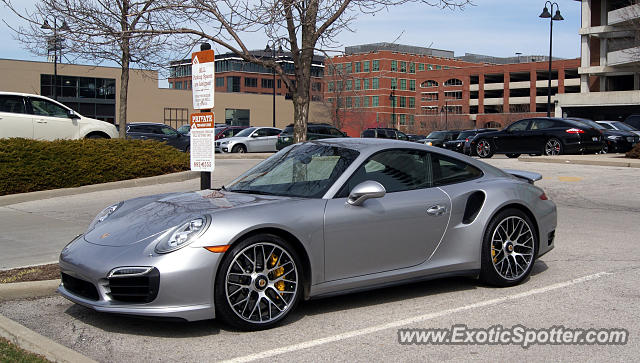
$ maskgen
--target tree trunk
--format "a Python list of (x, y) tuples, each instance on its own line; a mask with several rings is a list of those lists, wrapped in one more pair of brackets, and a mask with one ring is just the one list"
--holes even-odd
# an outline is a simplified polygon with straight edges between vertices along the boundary
[(119, 105), (118, 118), (120, 127), (119, 128), (119, 137), (123, 139), (126, 137), (127, 111), (128, 86), (129, 78), (129, 64), (128, 57), (125, 56), (123, 51), (121, 73), (120, 88)]

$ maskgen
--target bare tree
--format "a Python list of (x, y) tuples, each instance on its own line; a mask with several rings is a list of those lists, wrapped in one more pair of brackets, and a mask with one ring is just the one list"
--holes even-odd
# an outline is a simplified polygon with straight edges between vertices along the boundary
[[(190, 43), (180, 42), (167, 43), (168, 35), (141, 33), (140, 31), (162, 28), (166, 9), (162, 3), (154, 0), (40, 0), (31, 11), (20, 9), (9, 0), (0, 0), (27, 24), (13, 29), (17, 39), (21, 42), (33, 53), (43, 55), (47, 49), (42, 47), (46, 40), (51, 38), (46, 27), (41, 26), (49, 19), (64, 19), (65, 25), (60, 36), (65, 42), (65, 53), (98, 64), (105, 62), (115, 62), (121, 66), (118, 119), (120, 137), (124, 138), (126, 134), (128, 87), (130, 67), (134, 65), (144, 68), (158, 68), (166, 65), (166, 57), (170, 50), (177, 50), (169, 44), (184, 44), (184, 48), (190, 47)], [(55, 47), (59, 47), (59, 39), (53, 39)]]
[[(283, 81), (292, 95), (294, 110), (294, 137), (297, 142), (306, 140), (306, 127), (309, 113), (310, 97), (311, 67), (314, 53), (333, 46), (336, 35), (345, 30), (350, 30), (350, 26), (359, 14), (374, 14), (390, 7), (407, 3), (418, 3), (433, 7), (450, 8), (459, 8), (469, 3), (469, 0), (271, 0), (263, 1), (241, 0), (155, 0), (173, 9), (176, 13), (167, 17), (165, 23), (172, 29), (166, 30), (148, 30), (144, 32), (159, 34), (189, 34), (212, 42), (228, 49), (246, 61), (253, 62), (273, 69)], [(246, 41), (256, 34), (266, 34), (271, 43), (282, 45), (291, 53), (294, 68), (293, 77), (288, 76), (276, 60), (255, 55), (247, 49)]]

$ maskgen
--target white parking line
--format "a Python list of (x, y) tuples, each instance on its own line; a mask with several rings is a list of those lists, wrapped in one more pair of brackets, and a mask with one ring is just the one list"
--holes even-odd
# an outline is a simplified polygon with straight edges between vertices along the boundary
[(223, 362), (248, 362), (273, 357), (281, 354), (293, 352), (325, 344), (339, 341), (373, 333), (429, 320), (456, 313), (487, 306), (496, 305), (509, 301), (523, 298), (563, 288), (604, 277), (613, 274), (608, 272), (601, 272), (594, 274), (524, 292), (453, 308), (417, 316), (357, 330), (350, 331), (332, 336), (308, 341), (244, 356), (233, 358)]

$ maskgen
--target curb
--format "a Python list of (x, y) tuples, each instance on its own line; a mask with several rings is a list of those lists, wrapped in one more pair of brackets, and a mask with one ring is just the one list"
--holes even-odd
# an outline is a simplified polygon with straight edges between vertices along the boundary
[(537, 162), (546, 163), (569, 164), (587, 165), (596, 166), (625, 167), (636, 168), (640, 168), (640, 160), (632, 159), (628, 159), (624, 160), (625, 158), (617, 157), (623, 160), (615, 160), (615, 158), (609, 158), (605, 160), (581, 159), (560, 156), (550, 157), (539, 156), (537, 157), (519, 157), (518, 160), (522, 162)]
[(66, 188), (40, 191), (0, 196), (0, 206), (5, 206), (18, 203), (52, 198), (87, 193), (91, 192), (108, 190), (152, 185), (184, 181), (197, 178), (201, 173), (192, 171), (185, 171), (176, 173), (168, 174), (157, 176), (133, 179), (98, 184), (88, 185), (72, 188)]
[(28, 298), (32, 298), (50, 296), (55, 294), (57, 288), (60, 284), (60, 280), (46, 280), (44, 281), (36, 281), (0, 284), (0, 302)]
[(39, 354), (43, 356), (47, 359), (54, 362), (95, 362), (95, 361), (77, 352), (35, 332), (20, 324), (0, 315), (0, 335), (21, 348), (33, 353)]

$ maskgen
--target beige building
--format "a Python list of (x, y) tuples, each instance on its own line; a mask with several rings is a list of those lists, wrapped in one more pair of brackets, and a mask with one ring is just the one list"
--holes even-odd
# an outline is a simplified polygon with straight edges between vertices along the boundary
[[(120, 73), (119, 67), (105, 67), (65, 64), (58, 64), (58, 78), (57, 99), (85, 116), (116, 123), (119, 103)], [(177, 127), (188, 123), (189, 114), (193, 112), (191, 91), (158, 87), (158, 73), (153, 71), (131, 70), (130, 74), (127, 117), (129, 122), (161, 122)], [(253, 126), (272, 126), (272, 95), (221, 92), (216, 91), (214, 111), (217, 123), (246, 124)], [(20, 92), (37, 94), (49, 97), (53, 96), (54, 63), (0, 59), (0, 72), (3, 76), (0, 82), (0, 91)], [(293, 103), (282, 96), (276, 96), (276, 127), (282, 128), (293, 122)], [(330, 121), (326, 106), (320, 102), (311, 102), (309, 120), (315, 122)]]

